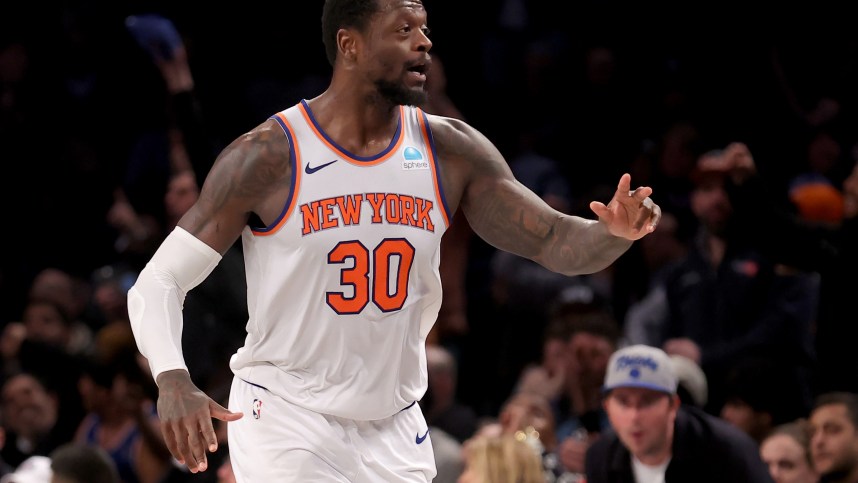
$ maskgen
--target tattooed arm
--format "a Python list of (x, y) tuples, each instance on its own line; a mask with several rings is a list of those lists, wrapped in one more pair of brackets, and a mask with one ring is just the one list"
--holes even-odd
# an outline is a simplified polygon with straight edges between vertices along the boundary
[(590, 220), (561, 213), (548, 206), (541, 198), (517, 181), (497, 148), (479, 132), (461, 121), (431, 116), (430, 121), (441, 166), (445, 192), (451, 211), (460, 205), (469, 223), (479, 236), (495, 247), (533, 260), (553, 271), (570, 275), (598, 272), (607, 267), (628, 249), (633, 241), (654, 230), (661, 212), (648, 196), (653, 192), (647, 186), (630, 191), (630, 177), (626, 174), (621, 177), (616, 194), (607, 205), (594, 201), (589, 205), (600, 220)]
[(233, 413), (214, 401), (193, 383), (182, 356), (182, 306), (186, 294), (209, 275), (225, 252), (236, 242), (252, 213), (258, 215), (264, 223), (271, 223), (276, 219), (289, 196), (291, 171), (288, 141), (281, 128), (273, 121), (268, 121), (231, 143), (217, 159), (205, 181), (199, 199), (180, 220), (177, 227), (164, 241), (141, 273), (128, 294), (129, 315), (138, 347), (148, 361), (159, 390), (157, 409), (164, 441), (171, 454), (194, 473), (207, 469), (206, 450), (215, 451), (218, 444), (211, 418), (232, 422), (242, 417), (242, 413)]
[(235, 242), (240, 235), (251, 213), (255, 213), (266, 223), (273, 222), (280, 213), (289, 195), (291, 171), (289, 160), (290, 148), (287, 138), (277, 123), (269, 120), (234, 141), (219, 155), (205, 181), (198, 200), (179, 221), (178, 225), (223, 255)]

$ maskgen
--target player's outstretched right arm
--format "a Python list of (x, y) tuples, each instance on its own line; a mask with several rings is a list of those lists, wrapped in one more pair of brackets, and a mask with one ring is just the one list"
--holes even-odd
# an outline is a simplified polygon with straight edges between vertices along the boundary
[(147, 264), (128, 294), (129, 316), (138, 348), (147, 359), (159, 389), (158, 411), (165, 442), (173, 456), (194, 472), (206, 470), (207, 465), (205, 450), (215, 450), (217, 445), (211, 417), (231, 421), (241, 417), (241, 413), (232, 413), (213, 401), (193, 384), (182, 356), (182, 308), (186, 294), (204, 280), (218, 264), (222, 255), (236, 242), (252, 213), (256, 213), (265, 223), (275, 220), (289, 195), (291, 171), (288, 141), (280, 127), (272, 121), (267, 121), (230, 144), (218, 157), (203, 186), (199, 199), (182, 218)]

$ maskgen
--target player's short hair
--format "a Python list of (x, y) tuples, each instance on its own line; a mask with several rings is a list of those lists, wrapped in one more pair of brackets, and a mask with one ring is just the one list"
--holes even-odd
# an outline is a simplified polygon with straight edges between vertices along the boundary
[(380, 10), (379, 0), (325, 0), (322, 17), (322, 38), (325, 48), (328, 61), (333, 66), (335, 62), (338, 50), (336, 37), (340, 28), (354, 28), (364, 33), (372, 15)]

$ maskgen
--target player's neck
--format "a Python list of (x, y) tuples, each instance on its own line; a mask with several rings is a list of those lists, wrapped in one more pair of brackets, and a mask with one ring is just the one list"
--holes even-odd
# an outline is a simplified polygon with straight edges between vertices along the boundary
[(354, 154), (363, 155), (373, 155), (387, 148), (396, 131), (400, 118), (400, 106), (386, 106), (375, 103), (368, 103), (347, 93), (342, 93), (330, 89), (321, 95), (308, 101), (312, 116), (324, 132), (341, 146)]

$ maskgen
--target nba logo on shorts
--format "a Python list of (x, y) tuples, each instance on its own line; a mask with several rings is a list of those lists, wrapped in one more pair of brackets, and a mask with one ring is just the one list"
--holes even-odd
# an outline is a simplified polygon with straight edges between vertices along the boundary
[(254, 399), (253, 401), (252, 408), (252, 414), (255, 419), (260, 419), (261, 415), (262, 403), (262, 401), (258, 399)]

